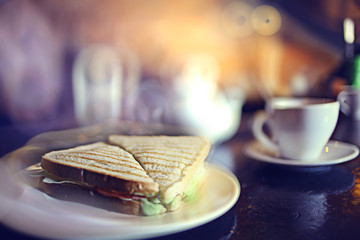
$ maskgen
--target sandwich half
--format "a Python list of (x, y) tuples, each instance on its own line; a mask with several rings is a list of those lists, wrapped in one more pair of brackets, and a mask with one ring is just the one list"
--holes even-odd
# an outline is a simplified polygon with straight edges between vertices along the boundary
[(209, 152), (210, 148), (210, 144), (209, 140), (203, 137), (195, 136), (138, 136), (112, 135), (108, 137), (109, 143), (117, 145), (133, 155), (135, 159), (139, 162), (148, 175), (159, 185), (159, 199), (162, 205), (169, 211), (173, 211), (179, 208), (182, 200), (194, 197), (203, 172), (203, 163)]
[(72, 200), (85, 203), (110, 210), (133, 215), (150, 215), (159, 214), (167, 210), (158, 202), (157, 197), (159, 190), (158, 183), (154, 182), (152, 178), (148, 176), (142, 167), (134, 158), (131, 154), (117, 146), (113, 146), (102, 142), (92, 144), (85, 145), (65, 150), (55, 151), (46, 154), (42, 157), (41, 166), (45, 172), (45, 177), (42, 178), (39, 184), (40, 190), (50, 195), (61, 199)]

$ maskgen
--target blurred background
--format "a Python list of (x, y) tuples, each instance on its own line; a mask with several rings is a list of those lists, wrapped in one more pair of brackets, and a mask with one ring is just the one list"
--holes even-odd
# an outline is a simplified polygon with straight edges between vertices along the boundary
[[(111, 119), (126, 121), (189, 127), (189, 133), (207, 135), (215, 142), (229, 139), (238, 129), (242, 113), (262, 107), (265, 99), (274, 96), (302, 96), (335, 97), (340, 86), (348, 84), (346, 63), (351, 62), (357, 51), (356, 44), (360, 21), (360, 0), (303, 0), (299, 1), (273, 0), (236, 0), (186, 0), (176, 1), (154, 0), (145, 1), (137, 0), (0, 0), (0, 134), (7, 135), (10, 142), (14, 132), (6, 131), (9, 127), (29, 136), (45, 131), (85, 126)], [(344, 38), (344, 21), (347, 17), (347, 34)]]

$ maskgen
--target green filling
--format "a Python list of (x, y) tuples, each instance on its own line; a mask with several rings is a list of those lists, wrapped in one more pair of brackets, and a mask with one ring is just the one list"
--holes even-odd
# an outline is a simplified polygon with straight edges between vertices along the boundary
[(166, 212), (166, 208), (161, 204), (160, 203), (156, 203), (152, 202), (147, 199), (142, 199), (141, 201), (141, 205), (143, 214), (147, 216), (156, 215)]
[(177, 209), (182, 199), (183, 198), (179, 195), (177, 196), (168, 204), (166, 204), (166, 207), (168, 211), (173, 211)]
[(189, 183), (186, 189), (183, 194), (184, 195), (178, 195), (169, 203), (167, 204), (163, 203), (162, 204), (158, 198), (142, 199), (141, 202), (142, 211), (144, 215), (148, 216), (157, 215), (163, 213), (167, 211), (173, 211), (177, 209), (182, 200), (184, 200), (188, 202), (195, 200), (197, 196), (198, 190), (199, 185), (203, 176), (202, 172), (198, 172), (198, 174), (194, 174)]
[[(155, 198), (151, 199), (142, 199), (141, 201), (141, 205), (143, 214), (148, 216), (161, 214), (167, 211), (173, 211), (177, 209), (182, 200), (183, 199), (187, 201), (192, 201), (196, 198), (198, 186), (202, 177), (202, 174), (195, 174), (190, 181), (188, 186), (184, 192), (184, 195), (179, 195), (174, 198), (169, 204), (162, 205), (159, 200)], [(165, 209), (164, 205), (167, 207)]]
[(197, 195), (198, 186), (199, 186), (201, 178), (203, 177), (203, 174), (195, 174), (191, 179), (189, 183), (189, 184), (184, 192), (185, 196), (185, 200), (187, 201), (191, 201), (195, 199)]
[(177, 195), (170, 203), (166, 204), (165, 205), (168, 211), (173, 211), (177, 209), (182, 200), (187, 201), (185, 202), (190, 202), (196, 199), (198, 191), (198, 187), (203, 176), (203, 174), (195, 174), (191, 179), (183, 195)]

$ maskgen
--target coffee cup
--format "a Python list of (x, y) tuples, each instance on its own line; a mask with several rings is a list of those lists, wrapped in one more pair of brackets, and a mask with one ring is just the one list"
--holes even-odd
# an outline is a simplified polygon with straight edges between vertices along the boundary
[[(337, 123), (339, 112), (339, 102), (329, 99), (305, 98), (273, 98), (267, 102), (265, 111), (259, 112), (255, 117), (252, 130), (255, 137), (259, 142), (269, 149), (277, 152), (280, 157), (290, 159), (308, 161), (315, 160), (320, 156), (332, 134)], [(266, 123), (270, 131), (269, 135), (263, 130)]]
[(349, 117), (354, 120), (360, 120), (360, 89), (358, 89), (351, 87), (347, 87), (344, 91), (340, 92), (338, 96), (338, 100), (340, 103), (340, 108), (343, 113)]

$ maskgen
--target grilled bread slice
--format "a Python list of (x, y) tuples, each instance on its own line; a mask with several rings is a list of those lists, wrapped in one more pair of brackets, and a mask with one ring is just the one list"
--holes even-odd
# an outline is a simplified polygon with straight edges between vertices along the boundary
[(155, 182), (159, 184), (161, 201), (170, 211), (175, 210), (179, 207), (180, 200), (184, 197), (184, 193), (189, 186), (193, 180), (196, 172), (200, 172), (201, 169), (210, 149), (210, 142), (206, 138), (197, 136), (137, 136), (115, 135), (111, 135), (108, 139), (111, 144), (115, 144), (123, 148), (134, 156), (140, 163), (147, 173)]
[(124, 194), (133, 194), (147, 196), (153, 196), (157, 195), (159, 188), (158, 183), (154, 182), (147, 174), (139, 163), (134, 159), (132, 155), (117, 146), (113, 146), (102, 142), (98, 142), (93, 144), (85, 145), (65, 150), (55, 151), (46, 154), (42, 157), (41, 166), (47, 173), (61, 179), (67, 179), (92, 187), (96, 187), (102, 191), (115, 191)]

